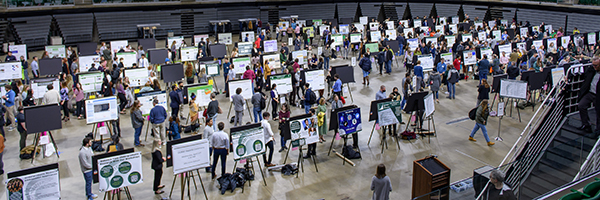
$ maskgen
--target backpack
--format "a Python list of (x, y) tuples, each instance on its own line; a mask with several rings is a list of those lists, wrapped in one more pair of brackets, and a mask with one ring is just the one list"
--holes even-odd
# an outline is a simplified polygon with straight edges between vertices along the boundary
[(472, 120), (475, 120), (476, 118), (477, 111), (477, 107), (472, 109), (471, 109), (468, 114), (469, 114), (469, 118)]
[(348, 145), (344, 147), (344, 149), (343, 156), (347, 158), (348, 159), (356, 159), (361, 158), (360, 152), (356, 152), (351, 145)]
[(259, 103), (260, 101), (260, 109), (263, 110), (266, 108), (266, 102), (265, 98), (261, 97)]
[(312, 90), (308, 90), (309, 92), (309, 94), (308, 103), (312, 105), (313, 104), (315, 104), (317, 99), (316, 95)]

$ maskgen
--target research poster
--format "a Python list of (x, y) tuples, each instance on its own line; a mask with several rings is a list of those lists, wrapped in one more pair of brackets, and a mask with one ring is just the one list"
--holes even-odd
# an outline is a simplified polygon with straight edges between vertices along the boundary
[(507, 44), (505, 45), (498, 45), (499, 57), (509, 57), (512, 51), (512, 46), (511, 44)]
[(33, 91), (33, 97), (36, 99), (44, 98), (43, 97), (48, 90), (47, 86), (52, 84), (55, 89), (60, 88), (59, 81), (57, 78), (42, 78), (40, 79), (32, 79), (31, 82), (31, 87)]
[(454, 34), (458, 34), (458, 29), (457, 24), (450, 24), (452, 25), (448, 25), (450, 31)]
[(547, 41), (547, 48), (546, 48), (548, 52), (553, 52), (557, 51), (558, 46), (557, 43), (557, 39), (555, 38), (548, 38)]
[(122, 59), (123, 57), (123, 63), (124, 67), (128, 68), (132, 67), (134, 63), (137, 63), (137, 53), (135, 52), (120, 52), (122, 53), (117, 53), (116, 55), (120, 62), (121, 57)]
[(463, 55), (464, 65), (475, 65), (477, 62), (476, 52), (473, 50), (465, 50), (464, 52), (463, 50)]
[(410, 38), (412, 39), (407, 39), (407, 42), (411, 51), (414, 51), (417, 47), (418, 49), (419, 43), (419, 39), (417, 38)]
[(568, 47), (568, 45), (571, 39), (570, 36), (565, 36), (561, 37), (561, 44), (566, 50)]
[(368, 16), (363, 16), (359, 18), (360, 25), (361, 24), (365, 25), (368, 24)]
[(53, 45), (49, 46), (45, 46), (45, 51), (47, 51), (50, 58), (66, 58), (66, 49), (65, 45)]
[(253, 91), (252, 93), (252, 84), (251, 80), (247, 79), (240, 79), (242, 80), (229, 81), (228, 84), (228, 88), (230, 92), (231, 90), (230, 97), (230, 101), (232, 101), (231, 96), (236, 93), (235, 92), (237, 88), (241, 88), (242, 90), (241, 94), (246, 100), (252, 98)]
[(311, 26), (309, 27), (303, 27), (302, 30), (305, 34), (306, 33), (309, 38), (313, 38), (315, 35), (315, 31), (313, 27)]
[(232, 33), (219, 33), (218, 36), (218, 41), (220, 44), (224, 44), (231, 45), (232, 43)]
[(220, 66), (218, 62), (214, 62), (210, 63), (201, 63), (199, 64), (201, 68), (205, 68), (207, 76), (212, 77), (212, 76), (216, 76), (220, 75)]
[(267, 55), (263, 55), (263, 65), (265, 61), (269, 61), (269, 63), (268, 64), (271, 69), (272, 70), (276, 69), (280, 69), (281, 67), (280, 55), (278, 54), (269, 54)]
[(235, 131), (231, 130), (231, 135), (233, 147), (234, 160), (236, 161), (247, 158), (260, 155), (265, 152), (265, 147), (264, 134), (262, 126), (258, 125), (259, 126), (249, 126), (252, 127), (242, 130)]
[(419, 55), (418, 57), (418, 61), (421, 61), (421, 65), (423, 69), (424, 72), (432, 71), (434, 66), (433, 59), (432, 55), (431, 54), (427, 54), (425, 55)]
[(88, 124), (100, 122), (104, 122), (118, 119), (119, 111), (116, 96), (111, 96), (113, 97), (109, 97), (94, 99), (86, 100), (85, 102), (86, 120)]
[(414, 33), (414, 28), (405, 28), (403, 29), (404, 37), (407, 38), (408, 38), (409, 35), (413, 35)]
[(453, 64), (453, 54), (451, 53), (442, 53), (441, 56), (441, 58), (443, 58), (445, 62), (443, 62), (447, 65), (449, 65)]
[(237, 58), (232, 58), (232, 63), (234, 66), (235, 75), (236, 74), (242, 74), (246, 71), (246, 67), (249, 66), (251, 66), (251, 58), (249, 57), (239, 57)]
[(478, 32), (478, 38), (480, 41), (484, 41), (486, 40), (486, 36), (487, 36), (486, 32), (482, 31), (480, 32)]
[(202, 107), (204, 106), (208, 106), (211, 100), (210, 97), (211, 93), (215, 92), (213, 86), (211, 85), (199, 85), (197, 86), (187, 87), (188, 92), (187, 90), (188, 97), (191, 101), (191, 95), (194, 94), (196, 95), (196, 99), (195, 102), (198, 106)]
[(339, 33), (342, 34), (348, 34), (350, 33), (349, 24), (340, 24), (339, 27)]
[(175, 45), (177, 49), (180, 49), (184, 41), (184, 36), (175, 36), (173, 37), (168, 37), (167, 40), (167, 47), (168, 49), (172, 49), (173, 42), (175, 42)]
[(471, 41), (473, 40), (472, 35), (473, 34), (462, 34), (462, 42)]
[(453, 45), (456, 41), (456, 36), (454, 35), (450, 36), (445, 36), (445, 38), (449, 47), (453, 46)]
[(500, 81), (500, 96), (502, 97), (506, 97), (518, 99), (526, 99), (527, 95), (527, 82), (513, 80), (509, 80), (503, 79), (501, 80)]
[(540, 47), (543, 46), (543, 40), (534, 40), (532, 43), (533, 47), (534, 46), (538, 51)]
[(142, 159), (141, 152), (133, 152), (105, 158), (98, 159), (97, 164), (97, 172), (99, 176), (98, 178), (99, 182), (99, 191), (103, 192), (125, 187), (132, 185), (138, 184), (143, 182), (142, 163)]
[(553, 68), (551, 72), (552, 79), (553, 83), (553, 86), (556, 86), (564, 76), (564, 68)]
[(289, 121), (292, 146), (294, 147), (301, 146), (307, 144), (311, 144), (315, 143), (319, 141), (318, 127), (318, 123), (317, 116), (313, 116), (303, 115), (308, 117), (305, 118), (295, 119)]
[(395, 40), (397, 36), (396, 31), (397, 30), (386, 30), (385, 33), (389, 40)]
[(267, 40), (263, 42), (264, 44), (264, 51), (265, 53), (276, 52), (278, 51), (277, 40)]
[(378, 113), (379, 125), (382, 126), (397, 124), (402, 121), (402, 114), (401, 101), (389, 101), (385, 102), (379, 103), (377, 105)]
[(192, 140), (192, 141), (175, 144), (171, 146), (172, 150), (173, 172), (174, 174), (178, 174), (206, 167), (210, 167), (209, 144), (208, 139), (201, 139), (199, 140)]
[(413, 22), (413, 27), (421, 27), (422, 26), (422, 22), (421, 19), (414, 19)]
[(121, 49), (123, 49), (128, 45), (128, 41), (126, 40), (119, 40), (117, 41), (112, 41), (110, 42), (110, 46), (111, 54), (114, 55)]
[(386, 21), (387, 29), (390, 30), (394, 30), (395, 29), (394, 22), (395, 21)]
[(279, 74), (277, 75), (273, 75), (269, 76), (271, 85), (272, 84), (276, 84), (277, 86), (277, 90), (279, 94), (287, 94), (292, 92), (292, 79), (291, 74)]
[(9, 62), (7, 63), (0, 63), (0, 80), (22, 79), (22, 67), (21, 62)]
[(431, 93), (424, 97), (425, 117), (429, 117), (435, 110), (435, 103), (433, 95), (433, 93)]
[(292, 54), (292, 59), (296, 59), (297, 58), (299, 60), (298, 63), (300, 65), (306, 64), (307, 62), (307, 51), (305, 50), (299, 50), (297, 51), (293, 51)]
[(99, 63), (100, 61), (100, 56), (98, 55), (91, 55), (89, 56), (79, 56), (79, 68), (80, 72), (88, 72), (88, 71), (91, 67), (92, 64), (95, 64), (94, 65), (97, 70), (100, 65)]
[(240, 37), (242, 38), (242, 42), (246, 42), (246, 36), (248, 39), (247, 43), (248, 42), (254, 43), (256, 37), (255, 36), (253, 31), (248, 31), (244, 32), (241, 32), (241, 33)]
[(169, 108), (167, 102), (167, 96), (166, 91), (155, 91), (157, 92), (140, 93), (136, 94), (137, 101), (138, 99), (142, 105), (139, 108), (142, 113), (143, 116), (147, 116), (149, 115), (152, 108), (154, 108), (153, 102), (154, 98), (158, 100), (158, 106), (162, 106), (166, 111)]
[(361, 34), (359, 33), (355, 33), (357, 34), (350, 34), (350, 42), (353, 43), (360, 43), (361, 38)]
[(425, 41), (427, 44), (431, 42), (431, 43), (433, 46), (437, 46), (437, 42), (438, 38), (436, 37), (427, 37), (426, 36)]
[(522, 37), (527, 37), (527, 36), (529, 33), (528, 27), (522, 27), (519, 29), (521, 37), (524, 38)]
[(180, 53), (180, 58), (182, 62), (189, 61), (195, 61), (198, 54), (198, 48), (193, 46), (191, 46), (187, 47), (181, 48)]
[(339, 133), (341, 137), (341, 135), (352, 134), (362, 130), (361, 116), (360, 109), (360, 108), (353, 108), (353, 109), (342, 111), (337, 113), (338, 115)]
[(129, 78), (131, 88), (132, 87), (138, 87), (143, 86), (147, 83), (149, 79), (148, 74), (148, 70), (144, 68), (133, 68), (129, 69), (125, 69), (123, 75), (124, 76)]
[(342, 46), (345, 38), (345, 35), (337, 34), (333, 35), (331, 37), (333, 41), (332, 45), (331, 46), (334, 50), (336, 46)]
[(371, 31), (370, 34), (370, 41), (373, 42), (378, 42), (381, 38), (381, 32), (379, 31)]
[(316, 91), (325, 89), (325, 78), (324, 71), (322, 70), (311, 70), (309, 71), (305, 71), (305, 77), (306, 83), (309, 83), (312, 90)]
[(251, 42), (242, 42), (238, 43), (238, 51), (240, 56), (251, 55), (253, 47), (253, 43)]
[(366, 45), (365, 43), (365, 48), (369, 50), (370, 54), (371, 53), (379, 52), (379, 47), (378, 43), (367, 43)]
[(596, 33), (594, 32), (590, 33), (589, 32), (587, 36), (588, 38), (588, 45), (592, 45), (596, 44)]
[(207, 44), (209, 39), (209, 35), (207, 34), (203, 34), (199, 35), (194, 35), (194, 45), (198, 45), (201, 41), (204, 41), (206, 45)]
[(26, 60), (28, 59), (27, 52), (27, 48), (26, 44), (21, 44), (19, 45), (9, 45), (9, 51), (12, 52), (13, 56), (15, 56), (17, 60), (21, 61), (21, 56), (23, 56)]
[(492, 62), (493, 58), (492, 59), (493, 51), (492, 49), (488, 47), (489, 48), (481, 48), (480, 51), (481, 57), (482, 59), (485, 54), (487, 57), (488, 61)]
[(5, 181), (7, 198), (9, 200), (52, 200), (61, 199), (60, 188), (60, 177), (58, 163), (31, 168), (13, 172), (7, 173), (7, 180)]
[(96, 72), (78, 73), (79, 82), (82, 86), (84, 93), (88, 93), (101, 91), (102, 81), (103, 77), (103, 73), (99, 71), (94, 71)]

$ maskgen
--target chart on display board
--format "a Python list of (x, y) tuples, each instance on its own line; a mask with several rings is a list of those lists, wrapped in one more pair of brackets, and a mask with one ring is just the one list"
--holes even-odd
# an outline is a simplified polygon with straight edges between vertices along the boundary
[(240, 37), (241, 38), (242, 38), (241, 42), (246, 42), (246, 37), (248, 37), (248, 41), (247, 42), (255, 43), (254, 42), (256, 37), (255, 36), (253, 31), (249, 31), (245, 32), (241, 32)]
[(365, 25), (359, 23), (355, 23), (354, 25), (358, 32), (363, 33), (365, 28)]
[(450, 35), (452, 36), (446, 36), (444, 37), (447, 42), (447, 46), (451, 47), (456, 41), (456, 36), (454, 35)]
[(166, 46), (168, 49), (172, 49), (173, 42), (175, 42), (175, 45), (176, 49), (180, 49), (184, 41), (184, 36), (176, 36), (172, 37), (168, 37), (166, 42), (167, 42)]
[(473, 65), (477, 63), (477, 61), (476, 52), (473, 50), (465, 50), (464, 52), (463, 50), (463, 55), (464, 65)]
[(180, 59), (182, 62), (191, 61), (196, 61), (197, 59), (198, 52), (198, 48), (193, 46), (187, 46), (189, 47), (184, 47), (180, 49)]
[(96, 72), (92, 72), (80, 73), (78, 75), (79, 83), (81, 83), (84, 93), (98, 92), (101, 91), (102, 81), (103, 77), (103, 73), (99, 71), (94, 71)]
[(426, 96), (425, 95), (424, 101), (425, 113), (424, 117), (428, 117), (432, 114), (434, 113), (435, 109), (435, 103), (433, 93), (431, 93)]
[(60, 86), (59, 80), (56, 78), (41, 78), (39, 79), (31, 79), (31, 88), (33, 91), (33, 96), (36, 100), (37, 99), (43, 98), (44, 94), (48, 91), (47, 86), (49, 85), (53, 85), (54, 90), (59, 90)]
[(424, 72), (432, 71), (434, 66), (434, 62), (433, 58), (431, 54), (427, 54), (425, 55), (419, 55), (418, 57), (418, 61), (421, 61), (421, 65), (423, 69)]
[(519, 29), (521, 37), (527, 37), (527, 36), (529, 33), (528, 27), (522, 27)]
[(414, 28), (404, 28), (403, 31), (405, 37), (408, 38), (408, 36), (414, 34), (415, 32), (414, 33)]
[(321, 90), (325, 89), (325, 78), (324, 71), (322, 70), (304, 70), (303, 73), (305, 73), (305, 81), (310, 84), (310, 86), (314, 91)]
[(89, 124), (93, 123), (104, 122), (118, 119), (119, 111), (116, 96), (108, 97), (87, 100), (85, 101), (86, 121)]
[(333, 35), (331, 37), (333, 41), (332, 45), (330, 46), (333, 48), (337, 46), (342, 46), (345, 38), (345, 35), (337, 34)]
[(263, 60), (262, 62), (268, 61), (270, 63), (268, 63), (271, 70), (278, 69), (282, 68), (281, 67), (280, 55), (278, 54), (267, 54), (269, 55), (264, 55), (262, 56)]
[(79, 61), (79, 68), (80, 72), (88, 72), (88, 71), (91, 67), (92, 64), (94, 64), (96, 69), (100, 66), (99, 61), (100, 63), (100, 56), (98, 55), (91, 55), (89, 56), (79, 56), (78, 63)]
[(438, 38), (436, 37), (427, 37), (426, 36), (425, 41), (428, 45), (431, 41), (431, 43), (433, 46), (437, 46), (437, 42)]
[(292, 85), (292, 75), (290, 74), (279, 74), (275, 75), (272, 75), (268, 76), (270, 81), (270, 83), (271, 85), (276, 84), (277, 86), (277, 90), (279, 94), (286, 94), (291, 93), (293, 88)]
[(448, 65), (453, 64), (453, 54), (451, 53), (442, 53), (441, 56), (441, 58), (443, 58), (445, 62), (444, 63)]
[(360, 43), (361, 41), (361, 36), (363, 36), (359, 33), (354, 33), (356, 34), (350, 34), (350, 42), (353, 43)]
[(21, 62), (9, 62), (7, 63), (0, 63), (0, 80), (22, 79), (22, 67)]
[(97, 178), (99, 185), (99, 191), (104, 192), (109, 191), (142, 183), (143, 182), (142, 163), (142, 157), (141, 152), (130, 152), (134, 149), (130, 149), (129, 151), (123, 150), (104, 154), (94, 155), (93, 158), (93, 171)]
[(571, 39), (571, 37), (569, 36), (565, 36), (561, 37), (561, 47), (562, 45), (565, 49), (568, 48), (568, 45)]
[(296, 147), (308, 144), (313, 144), (319, 141), (319, 133), (317, 116), (315, 115), (311, 116), (310, 114), (306, 114), (292, 117), (289, 119), (290, 133), (291, 137), (292, 147)]
[(198, 45), (201, 41), (205, 41), (203, 42), (208, 43), (209, 37), (209, 35), (207, 34), (202, 34), (200, 35), (194, 35), (194, 45)]
[(26, 60), (28, 59), (27, 48), (26, 44), (22, 44), (18, 45), (12, 44), (13, 45), (9, 45), (8, 50), (13, 53), (11, 54), (16, 57), (17, 60), (21, 61), (21, 56), (23, 56)]
[(185, 86), (185, 95), (184, 93), (186, 100), (183, 102), (185, 103), (192, 99), (191, 96), (195, 94), (196, 98), (195, 103), (199, 106), (201, 107), (206, 106), (210, 103), (211, 99), (210, 97), (213, 92), (216, 92), (213, 86), (212, 85), (200, 84), (197, 84), (193, 85), (189, 85)]
[(209, 142), (208, 139), (202, 139), (202, 135), (196, 135), (194, 136), (188, 137), (180, 139), (168, 141), (167, 144), (167, 167), (173, 167), (173, 174), (175, 175), (203, 168), (210, 167)]
[(379, 52), (379, 44), (377, 43), (367, 43), (366, 45), (365, 43), (365, 48), (369, 50), (369, 52), (373, 53), (378, 52)]
[(121, 75), (129, 78), (130, 85), (128, 86), (135, 87), (139, 87), (143, 86), (148, 82), (149, 78), (148, 74), (148, 70), (144, 68), (133, 68), (129, 69), (125, 69)]
[(385, 102), (379, 103), (375, 106), (377, 106), (377, 118), (379, 122), (379, 126), (384, 126), (396, 124), (400, 123), (402, 120), (402, 114), (401, 101), (387, 101)]
[(238, 51), (240, 56), (251, 55), (253, 47), (253, 43), (251, 42), (242, 42), (238, 43)]
[(542, 45), (543, 47), (543, 40), (534, 40), (532, 43), (533, 46), (537, 49), (539, 49)]
[(151, 110), (154, 106), (153, 104), (153, 100), (155, 99), (159, 100), (157, 105), (162, 106), (166, 110), (169, 108), (167, 102), (167, 96), (166, 91), (152, 91), (154, 92), (150, 92), (140, 93), (136, 94), (136, 99), (140, 101), (141, 105), (139, 109), (142, 113), (143, 116), (147, 116), (149, 115)]
[(59, 164), (57, 163), (35, 167), (7, 173), (5, 182), (7, 199), (12, 200), (52, 200), (61, 199)]
[(500, 81), (500, 96), (502, 97), (506, 97), (518, 99), (526, 99), (527, 97), (527, 82), (521, 81), (503, 79), (501, 80)]
[(349, 24), (340, 24), (339, 27), (339, 33), (342, 34), (349, 34), (350, 32)]
[(116, 55), (119, 60), (122, 58), (123, 58), (123, 63), (124, 67), (129, 68), (133, 66), (133, 64), (136, 64), (137, 62), (137, 53), (135, 52), (120, 52), (122, 53), (117, 53)]
[(461, 35), (462, 39), (462, 42), (471, 41), (473, 41), (473, 37), (472, 34), (463, 34)]
[(492, 35), (493, 35), (495, 40), (498, 41), (502, 40), (502, 35), (500, 30), (494, 30), (496, 31), (492, 31)]
[(52, 45), (50, 46), (45, 46), (45, 50), (48, 54), (50, 59), (51, 58), (66, 58), (66, 49), (65, 45)]
[(264, 133), (263, 128), (260, 123), (259, 123), (236, 127), (230, 129), (231, 135), (231, 141), (233, 148), (234, 159), (235, 161), (260, 155), (265, 153), (265, 146)]
[(376, 42), (380, 41), (381, 37), (381, 32), (379, 31), (371, 31), (370, 34), (370, 41), (372, 42)]
[(302, 30), (303, 33), (307, 33), (305, 34), (310, 38), (316, 37), (315, 36), (315, 31), (313, 27), (311, 26), (309, 27), (303, 27)]
[(362, 129), (361, 117), (360, 108), (355, 108), (343, 111), (337, 113), (337, 117), (339, 126), (339, 134), (340, 136), (348, 134), (352, 134), (356, 132), (361, 131)]
[(481, 57), (482, 59), (484, 55), (486, 55), (488, 60), (489, 61), (491, 62), (493, 60), (492, 55), (493, 55), (493, 51), (492, 49), (488, 47), (489, 48), (480, 48)]
[(301, 65), (302, 65), (307, 63), (307, 51), (305, 50), (300, 50), (296, 51), (293, 51), (292, 54), (292, 60), (297, 58), (298, 60), (298, 64)]
[(477, 21), (473, 23), (475, 24), (474, 25), (476, 29), (483, 28), (483, 22), (481, 21)]
[(241, 88), (242, 90), (241, 94), (246, 100), (252, 98), (253, 91), (252, 90), (252, 84), (251, 80), (247, 79), (243, 79), (239, 80), (233, 80), (228, 82), (228, 91), (231, 91), (230, 97), (230, 101), (232, 101), (232, 98), (231, 98), (237, 89), (237, 88)]
[(232, 58), (232, 64), (234, 65), (234, 69), (235, 74), (242, 74), (246, 71), (246, 67), (249, 66), (251, 66), (251, 58), (249, 57), (239, 57), (237, 58)]
[(390, 40), (395, 40), (397, 36), (396, 32), (397, 34), (396, 30), (387, 30), (386, 29), (385, 34), (388, 38)]
[(483, 41), (485, 41), (487, 36), (486, 32), (482, 31), (480, 32), (478, 32), (478, 40)]
[(410, 38), (412, 39), (407, 39), (407, 42), (411, 51), (413, 51), (417, 48), (419, 47), (419, 39), (417, 38)]
[(207, 76), (212, 77), (212, 76), (216, 76), (220, 75), (220, 66), (218, 62), (210, 62), (206, 63), (199, 63), (200, 67), (201, 68), (205, 68)]
[(124, 49), (128, 44), (128, 41), (126, 40), (120, 40), (118, 41), (112, 41), (110, 42), (110, 46), (111, 54), (114, 56), (120, 49)]
[(446, 26), (442, 25), (436, 25), (435, 28), (436, 32), (443, 33), (445, 32), (445, 28), (444, 27)]
[(219, 33), (218, 36), (218, 42), (221, 44), (225, 44), (229, 45), (233, 44), (232, 39), (232, 33)]
[(278, 49), (277, 40), (267, 40), (263, 42), (264, 44), (264, 52), (267, 53), (274, 52), (278, 52)]

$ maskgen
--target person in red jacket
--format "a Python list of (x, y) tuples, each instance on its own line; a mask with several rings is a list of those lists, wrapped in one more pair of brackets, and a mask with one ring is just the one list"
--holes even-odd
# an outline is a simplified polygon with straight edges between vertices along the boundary
[(254, 92), (254, 80), (256, 77), (255, 73), (254, 72), (250, 67), (251, 66), (246, 66), (246, 70), (243, 74), (242, 79), (250, 79), (252, 82), (252, 88)]

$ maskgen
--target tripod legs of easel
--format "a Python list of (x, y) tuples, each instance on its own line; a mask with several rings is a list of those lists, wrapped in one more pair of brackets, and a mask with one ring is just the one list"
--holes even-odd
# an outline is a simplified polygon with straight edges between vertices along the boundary
[[(248, 114), (249, 112), (250, 121), (253, 121), (252, 114), (252, 112), (249, 107), (248, 102), (246, 99), (245, 102), (247, 108)], [(233, 103), (231, 103), (229, 109), (227, 117), (227, 119), (228, 121), (230, 117), (230, 113), (233, 106)]]
[[(98, 124), (103, 122), (97, 122), (99, 123), (94, 123), (92, 129), (93, 135), (93, 139), (95, 140), (99, 130)], [(104, 122), (106, 128), (111, 137), (112, 137), (113, 133), (111, 122), (110, 124), (107, 120), (107, 122)], [(102, 134), (100, 134), (100, 141), (102, 142), (104, 139)], [(108, 139), (110, 139), (109, 137)]]
[(354, 102), (353, 97), (351, 91), (351, 89), (348, 83), (346, 83), (346, 85), (348, 88), (348, 92), (352, 101), (353, 102)]
[[(258, 163), (259, 169), (261, 173), (262, 178), (265, 186), (267, 186), (267, 185), (263, 170), (259, 159), (258, 156), (253, 157), (247, 158), (246, 159), (247, 163), (250, 164), (251, 168), (252, 171), (254, 172), (253, 158), (256, 158), (256, 162)], [(233, 170), (232, 174), (236, 172), (235, 171), (237, 167), (238, 161), (235, 161)], [(251, 185), (251, 181), (248, 181), (249, 185), (250, 187)]]
[[(108, 196), (108, 200), (113, 200), (115, 199), (120, 200), (121, 198), (121, 188), (109, 191), (106, 191), (104, 194), (103, 200), (106, 200)], [(127, 187), (123, 187), (122, 191), (124, 191), (127, 198), (127, 200), (132, 200), (132, 198), (128, 187), (126, 186)]]
[[(41, 135), (41, 133), (36, 133), (35, 140), (34, 148), (34, 152), (31, 161), (31, 163), (33, 163), (35, 159), (37, 152), (36, 154), (37, 147), (38, 147)], [(60, 157), (58, 154), (58, 149), (54, 139), (51, 132), (49, 131), (47, 131), (47, 133), (50, 138), (50, 143), (51, 141), (55, 149), (57, 158), (61, 158)], [(43, 152), (42, 155), (44, 155)]]
[[(184, 199), (186, 188), (186, 183), (187, 185), (188, 200), (189, 199), (191, 200), (191, 195), (190, 188), (191, 190), (190, 182), (190, 178), (194, 183), (194, 185), (197, 190), (196, 180), (195, 182), (193, 171), (189, 171), (187, 172), (181, 173), (174, 176), (171, 189), (170, 191), (169, 198), (171, 198), (176, 181), (177, 177), (178, 176), (182, 176), (180, 177), (181, 191), (181, 199)], [(199, 182), (200, 182), (206, 199), (208, 199), (202, 179), (200, 174), (198, 170), (196, 170), (196, 174), (197, 173), (199, 178)]]

